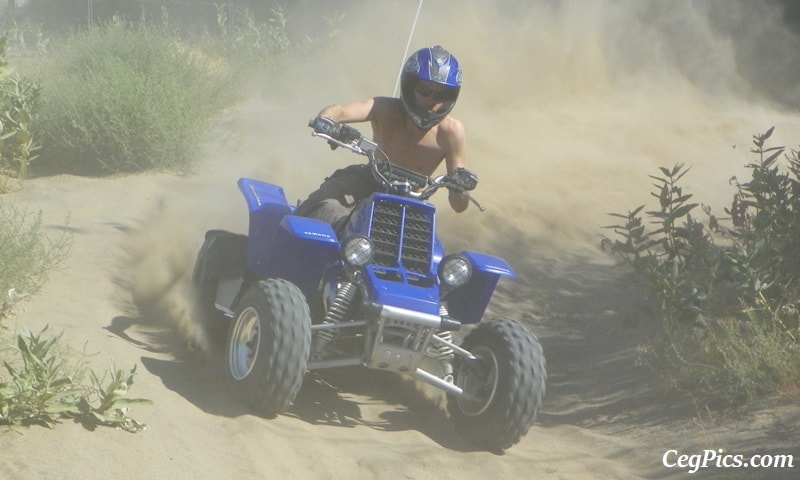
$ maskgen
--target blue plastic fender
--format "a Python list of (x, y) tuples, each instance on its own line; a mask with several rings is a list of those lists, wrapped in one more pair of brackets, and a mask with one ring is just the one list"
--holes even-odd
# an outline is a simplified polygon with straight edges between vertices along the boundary
[(240, 178), (238, 185), (246, 200), (249, 212), (249, 225), (247, 270), (261, 278), (283, 278), (295, 284), (308, 296), (315, 295), (325, 265), (338, 260), (339, 244), (336, 234), (328, 223), (313, 219), (291, 215), (295, 209), (288, 204), (282, 187), (254, 179)]
[(472, 324), (480, 321), (490, 301), (500, 276), (514, 277), (516, 276), (513, 270), (507, 262), (501, 258), (481, 253), (469, 251), (462, 251), (461, 254), (469, 260), (473, 268), (473, 274), (471, 280), (465, 285), (451, 292), (447, 296), (448, 310), (451, 318), (459, 321), (463, 324)]
[(279, 223), (285, 215), (291, 213), (293, 209), (288, 205), (284, 192), (281, 187), (253, 179), (241, 178), (237, 183), (246, 200), (249, 212), (249, 233), (248, 238), (247, 269), (251, 272), (264, 277), (268, 266), (269, 257), (272, 250)]
[(275, 278), (282, 278), (292, 282), (300, 288), (307, 297), (315, 296), (325, 269), (333, 263), (341, 261), (339, 256), (340, 248), (338, 239), (331, 225), (319, 220), (291, 215), (285, 215), (281, 221), (276, 235), (265, 276)]

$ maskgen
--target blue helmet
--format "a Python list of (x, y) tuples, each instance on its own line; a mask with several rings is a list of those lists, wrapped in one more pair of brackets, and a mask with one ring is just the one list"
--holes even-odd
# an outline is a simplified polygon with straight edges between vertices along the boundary
[[(457, 59), (441, 46), (438, 45), (421, 49), (411, 55), (404, 65), (401, 77), (401, 97), (402, 103), (407, 113), (415, 125), (421, 129), (426, 129), (440, 122), (453, 108), (459, 93), (463, 76)], [(424, 108), (419, 108), (414, 98), (414, 93), (417, 83), (421, 80), (433, 82), (448, 87), (441, 99), (443, 105), (435, 111), (430, 111)]]

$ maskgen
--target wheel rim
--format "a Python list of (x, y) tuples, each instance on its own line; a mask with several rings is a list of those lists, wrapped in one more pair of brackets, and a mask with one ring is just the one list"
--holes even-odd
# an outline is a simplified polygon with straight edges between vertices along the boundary
[(461, 411), (468, 416), (476, 416), (485, 412), (492, 402), (497, 391), (499, 366), (497, 359), (493, 352), (488, 347), (479, 347), (471, 351), (477, 360), (468, 361), (463, 364), (458, 373), (456, 380), (456, 385), (463, 389), (463, 394), (457, 397), (457, 403)]
[(242, 311), (237, 319), (231, 336), (229, 352), (229, 370), (234, 379), (241, 380), (247, 377), (252, 370), (256, 360), (260, 343), (260, 317), (258, 311), (252, 307), (248, 307)]

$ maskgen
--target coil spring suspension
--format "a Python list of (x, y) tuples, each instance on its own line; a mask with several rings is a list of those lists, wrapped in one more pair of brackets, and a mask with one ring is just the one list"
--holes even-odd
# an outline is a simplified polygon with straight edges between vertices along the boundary
[[(453, 358), (453, 348), (434, 342), (427, 348), (426, 355), (429, 357), (438, 360), (449, 360)], [(436, 336), (444, 340), (452, 343), (453, 339), (452, 332), (444, 330), (436, 333)], [(446, 302), (441, 302), (440, 304), (439, 313), (440, 317), (448, 317), (449, 313)]]
[(323, 321), (325, 323), (337, 323), (343, 319), (357, 291), (357, 288), (355, 284), (351, 282), (342, 284), (336, 296), (330, 306)]
[[(426, 352), (426, 355), (431, 358), (438, 360), (450, 360), (455, 356), (452, 348), (448, 346), (434, 342), (430, 344)], [(444, 340), (452, 343), (453, 340), (452, 331), (441, 331), (436, 333), (436, 336)]]
[[(357, 287), (353, 282), (348, 282), (341, 285), (337, 294), (330, 306), (323, 321), (323, 324), (337, 323), (343, 320), (357, 292)], [(316, 332), (312, 347), (312, 353), (319, 354), (325, 347), (329, 343), (335, 338), (336, 334), (335, 329), (322, 329)]]
[[(454, 379), (452, 361), (454, 357), (454, 352), (452, 347), (437, 342), (433, 342), (428, 347), (426, 351), (426, 356), (440, 362), (442, 366), (442, 374), (441, 378), (447, 382), (452, 383)], [(451, 343), (453, 342), (453, 336), (451, 331), (447, 330), (443, 330), (434, 334), (441, 339)], [(445, 302), (440, 302), (439, 315), (444, 318), (449, 316), (449, 311)]]

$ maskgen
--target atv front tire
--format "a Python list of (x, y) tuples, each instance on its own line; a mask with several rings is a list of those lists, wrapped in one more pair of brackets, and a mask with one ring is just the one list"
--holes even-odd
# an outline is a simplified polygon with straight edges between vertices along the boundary
[(238, 303), (227, 341), (227, 382), (232, 393), (247, 406), (266, 417), (273, 417), (282, 412), (289, 406), (300, 389), (309, 357), (311, 338), (311, 321), (307, 301), (297, 286), (283, 279), (267, 279), (252, 285), (244, 294)]
[(477, 360), (462, 359), (455, 364), (455, 384), (465, 391), (462, 395), (448, 394), (448, 411), (456, 429), (470, 441), (490, 451), (502, 451), (516, 444), (528, 431), (535, 419), (542, 402), (545, 391), (546, 372), (544, 355), (537, 338), (520, 324), (510, 319), (499, 318), (481, 323), (465, 337), (462, 347), (471, 352)]

